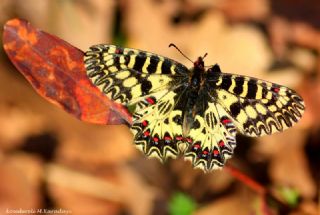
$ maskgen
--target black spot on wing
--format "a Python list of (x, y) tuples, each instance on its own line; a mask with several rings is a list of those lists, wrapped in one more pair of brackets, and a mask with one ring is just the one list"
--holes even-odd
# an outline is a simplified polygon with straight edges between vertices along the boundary
[(241, 106), (239, 102), (237, 102), (233, 103), (230, 107), (231, 115), (234, 117), (238, 117), (236, 116), (240, 113), (241, 109)]
[(119, 56), (115, 56), (114, 59), (114, 64), (119, 71), (121, 69), (120, 64), (120, 57)]
[(232, 83), (231, 76), (232, 75), (225, 75), (222, 80), (221, 87), (221, 88), (225, 90), (229, 90), (230, 87)]
[(161, 73), (164, 74), (170, 74), (171, 72), (170, 67), (171, 69), (172, 63), (169, 61), (171, 60), (165, 59), (162, 64), (161, 69)]
[(164, 121), (164, 122), (167, 126), (169, 123), (169, 119), (167, 117)]
[(125, 58), (125, 65), (128, 65), (130, 61), (130, 56), (129, 55), (125, 55), (124, 60)]
[(247, 96), (245, 96), (249, 99), (254, 99), (256, 98), (257, 88), (258, 90), (257, 85), (257, 81), (252, 79), (250, 81), (249, 79), (248, 85), (248, 89)]
[(267, 107), (273, 105), (275, 105), (275, 102), (278, 101), (274, 98), (272, 98), (269, 100), (268, 101), (265, 105)]
[(194, 129), (199, 129), (200, 127), (200, 123), (198, 119), (197, 119), (193, 122), (192, 127)]
[(156, 72), (157, 66), (159, 61), (159, 57), (153, 55), (153, 56), (150, 57), (150, 63), (147, 68), (148, 73), (149, 73), (151, 74)]
[(158, 105), (158, 109), (161, 113), (161, 110), (165, 107), (166, 103), (162, 102), (163, 103), (159, 103)]
[(174, 122), (179, 125), (182, 125), (182, 119), (180, 115), (176, 115), (173, 119)]
[[(94, 52), (100, 52), (100, 48), (96, 46), (92, 46), (91, 48), (90, 46), (90, 50)], [(110, 48), (108, 47), (104, 48), (103, 46), (102, 50), (106, 50), (106, 51)]]
[(141, 86), (141, 90), (143, 95), (147, 95), (152, 87), (152, 83), (148, 80), (147, 81), (146, 79), (142, 81)]
[(141, 72), (142, 70), (142, 68), (145, 62), (147, 57), (145, 53), (141, 52), (143, 53), (138, 53), (140, 54), (135, 57), (135, 62), (133, 68), (134, 70), (139, 71)]
[(166, 104), (166, 107), (163, 111), (163, 113), (168, 114), (166, 113), (170, 113), (169, 112), (172, 108), (173, 105), (172, 104), (168, 104), (167, 106)]
[(239, 95), (243, 92), (244, 78), (245, 77), (236, 77), (235, 80), (236, 85), (233, 91), (234, 91), (235, 94)]
[(267, 86), (265, 82), (264, 82), (261, 84), (262, 88), (262, 98), (266, 98), (268, 91)]
[(205, 119), (206, 123), (210, 126), (208, 127), (211, 127), (211, 124), (210, 115), (208, 114), (205, 115)]

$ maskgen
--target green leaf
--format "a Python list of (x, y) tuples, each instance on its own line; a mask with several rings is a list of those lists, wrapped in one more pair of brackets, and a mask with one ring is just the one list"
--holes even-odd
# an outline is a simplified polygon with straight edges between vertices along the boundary
[(279, 192), (286, 202), (292, 207), (293, 207), (297, 205), (299, 200), (299, 196), (300, 196), (298, 191), (292, 188), (288, 187), (280, 187), (279, 190)]
[(169, 203), (169, 214), (172, 215), (189, 215), (193, 213), (195, 211), (196, 207), (196, 202), (189, 196), (185, 194), (180, 192), (175, 192), (177, 193), (174, 193)]

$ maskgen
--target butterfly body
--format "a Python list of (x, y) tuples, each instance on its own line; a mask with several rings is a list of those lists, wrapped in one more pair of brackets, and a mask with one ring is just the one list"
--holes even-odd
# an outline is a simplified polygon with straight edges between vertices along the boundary
[(149, 157), (155, 157), (163, 161), (170, 157), (184, 156), (186, 160), (190, 160), (194, 167), (203, 169), (205, 171), (222, 168), (227, 159), (232, 156), (236, 143), (235, 138), (237, 131), (247, 136), (260, 136), (285, 130), (290, 127), (301, 118), (304, 108), (303, 100), (292, 90), (286, 87), (246, 76), (235, 75), (221, 72), (219, 66), (215, 65), (205, 69), (203, 58), (199, 57), (194, 63), (193, 68), (188, 69), (183, 65), (173, 60), (149, 52), (110, 45), (95, 45), (86, 53), (85, 62), (88, 78), (103, 92), (111, 99), (126, 106), (135, 106), (131, 128), (137, 148)]
[[(197, 102), (200, 91), (199, 93), (199, 89), (203, 87), (203, 83), (204, 65), (202, 60), (203, 59), (199, 57), (198, 62), (197, 60), (194, 64), (194, 68), (190, 69), (190, 73), (188, 82), (183, 90), (186, 90), (185, 107), (184, 105), (182, 114), (183, 118), (183, 135), (185, 136), (189, 133), (190, 127), (190, 126), (193, 122), (193, 119), (195, 115), (195, 105)], [(197, 64), (199, 63), (197, 62), (201, 63), (203, 64)]]

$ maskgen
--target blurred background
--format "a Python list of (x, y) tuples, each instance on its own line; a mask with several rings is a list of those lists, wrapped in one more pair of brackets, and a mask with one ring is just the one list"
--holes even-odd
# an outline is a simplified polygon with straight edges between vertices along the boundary
[[(285, 85), (297, 91), (305, 100), (307, 109), (301, 121), (294, 127), (282, 133), (259, 138), (237, 137), (238, 144), (233, 157), (228, 163), (267, 189), (267, 195), (261, 195), (255, 190), (249, 188), (226, 170), (204, 174), (181, 159), (171, 160), (163, 165), (156, 160), (147, 159), (135, 149), (129, 129), (125, 126), (98, 126), (82, 122), (40, 97), (18, 71), (14, 68), (1, 47), (0, 57), (0, 214), (15, 214), (12, 210), (27, 209), (60, 209), (60, 214), (125, 215), (171, 214), (175, 215), (194, 214), (198, 215), (221, 214), (229, 215), (256, 214), (268, 214), (313, 215), (320, 214), (320, 123), (320, 5), (318, 0), (121, 0), (58, 0), (54, 1), (24, 0), (0, 0), (0, 23), (2, 27), (8, 19), (18, 17), (28, 20), (34, 26), (59, 37), (84, 51), (90, 46), (99, 43), (115, 44), (150, 51), (172, 58), (191, 67), (190, 63), (174, 49), (167, 47), (173, 42), (192, 60), (207, 52), (206, 65), (218, 63), (224, 72), (252, 76)], [(59, 212), (46, 211), (47, 215)]]

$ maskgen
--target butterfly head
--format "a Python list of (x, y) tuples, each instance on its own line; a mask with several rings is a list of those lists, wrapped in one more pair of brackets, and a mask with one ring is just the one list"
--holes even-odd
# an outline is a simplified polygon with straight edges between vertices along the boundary
[(199, 58), (194, 62), (194, 68), (199, 68), (200, 70), (204, 70), (204, 59), (208, 54), (209, 53), (205, 53), (203, 57), (199, 56), (201, 57), (197, 57)]
[(204, 69), (204, 64), (203, 57), (198, 57), (198, 58), (194, 63), (194, 68), (198, 68), (202, 70)]

